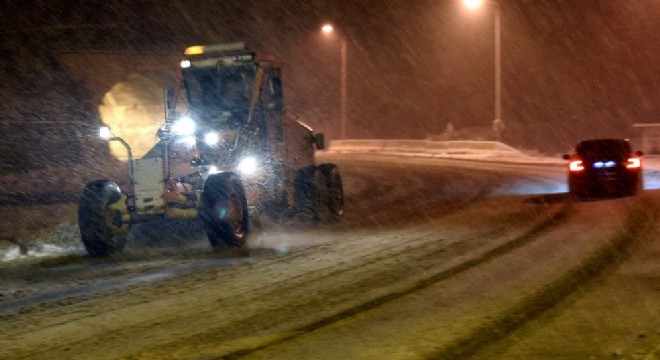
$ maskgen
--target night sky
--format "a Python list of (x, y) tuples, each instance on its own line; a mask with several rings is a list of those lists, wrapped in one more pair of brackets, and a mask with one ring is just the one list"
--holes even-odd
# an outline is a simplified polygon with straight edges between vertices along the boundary
[[(93, 116), (93, 105), (84, 107), (84, 91), (63, 73), (51, 54), (61, 50), (154, 51), (178, 52), (190, 44), (246, 40), (257, 50), (278, 56), (287, 63), (284, 77), (288, 107), (331, 137), (338, 135), (339, 97), (339, 44), (322, 37), (318, 29), (324, 21), (332, 21), (348, 40), (348, 135), (352, 138), (421, 138), (443, 132), (449, 121), (457, 128), (479, 126), (488, 128), (494, 117), (494, 21), (492, 6), (471, 13), (458, 1), (397, 0), (363, 1), (356, 0), (268, 1), (40, 1), (28, 7), (24, 1), (5, 0), (0, 4), (1, 92), (4, 104), (0, 106), (1, 119), (59, 116)], [(631, 137), (633, 122), (660, 122), (660, 64), (660, 3), (656, 0), (517, 0), (501, 0), (499, 4), (501, 12), (503, 119), (507, 126), (504, 140), (514, 145), (549, 152), (563, 152), (582, 137)]]

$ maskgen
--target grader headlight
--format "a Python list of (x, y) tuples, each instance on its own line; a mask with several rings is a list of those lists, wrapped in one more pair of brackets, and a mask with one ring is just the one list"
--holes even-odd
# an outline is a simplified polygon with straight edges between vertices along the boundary
[(205, 144), (212, 147), (218, 145), (218, 144), (220, 140), (220, 136), (218, 132), (209, 132), (204, 135), (204, 140)]
[(195, 134), (196, 126), (195, 122), (188, 116), (183, 116), (172, 124), (172, 134), (180, 136), (191, 136)]
[(251, 176), (256, 174), (258, 169), (258, 163), (256, 159), (256, 158), (249, 156), (251, 157), (246, 157), (241, 160), (238, 166), (238, 169), (241, 174), (247, 176)]
[(215, 174), (220, 172), (219, 168), (216, 166), (214, 165), (210, 165), (208, 169), (208, 174)]
[(102, 140), (106, 140), (107, 141), (114, 137), (109, 127), (105, 126), (104, 126), (99, 129), (99, 136)]

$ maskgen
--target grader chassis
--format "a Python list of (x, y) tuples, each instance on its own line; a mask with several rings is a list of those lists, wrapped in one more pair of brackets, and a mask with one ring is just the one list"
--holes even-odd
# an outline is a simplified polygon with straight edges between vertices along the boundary
[[(80, 201), (78, 217), (82, 241), (90, 256), (106, 256), (122, 250), (132, 225), (159, 218), (186, 219), (200, 222), (213, 248), (244, 247), (252, 229), (251, 224), (255, 217), (274, 219), (296, 217), (308, 222), (331, 222), (339, 220), (343, 214), (343, 186), (338, 167), (332, 163), (315, 164), (315, 151), (324, 148), (323, 134), (313, 134), (312, 129), (300, 121), (287, 115), (284, 105), (281, 78), (282, 64), (275, 60), (257, 56), (242, 43), (232, 43), (204, 46), (192, 46), (186, 49), (176, 86), (168, 92), (166, 121), (158, 132), (159, 142), (141, 159), (132, 159), (130, 145), (103, 126), (100, 134), (105, 140), (121, 142), (127, 150), (129, 184), (123, 190), (114, 182), (108, 179), (91, 181), (84, 187)], [(180, 110), (176, 103), (185, 103), (184, 110)]]

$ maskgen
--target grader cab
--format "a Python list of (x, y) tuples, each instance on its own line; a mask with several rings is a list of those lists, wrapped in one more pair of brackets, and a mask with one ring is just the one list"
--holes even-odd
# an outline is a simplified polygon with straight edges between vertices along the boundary
[(276, 220), (293, 217), (310, 222), (331, 222), (339, 220), (343, 214), (343, 186), (338, 168), (333, 163), (315, 164), (315, 151), (324, 147), (322, 134), (314, 134), (310, 127), (286, 114), (281, 79), (282, 64), (275, 60), (257, 56), (241, 42), (206, 46), (192, 46), (186, 49), (176, 87), (168, 92), (166, 121), (158, 132), (159, 142), (141, 159), (132, 159), (130, 145), (103, 126), (100, 133), (102, 139), (121, 142), (128, 152), (128, 185), (123, 190), (112, 180), (98, 180), (88, 183), (83, 190), (79, 206), (79, 225), (83, 244), (91, 256), (105, 256), (122, 250), (132, 225), (158, 218), (184, 218), (200, 222), (213, 248), (245, 246), (251, 231), (252, 220), (258, 216)]

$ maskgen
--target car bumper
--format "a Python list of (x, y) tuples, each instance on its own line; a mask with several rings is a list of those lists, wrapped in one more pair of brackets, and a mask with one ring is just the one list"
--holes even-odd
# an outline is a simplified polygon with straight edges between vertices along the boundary
[(631, 171), (627, 169), (618, 171), (587, 172), (580, 174), (576, 174), (570, 173), (568, 179), (570, 192), (578, 192), (599, 195), (614, 195), (633, 190), (640, 186), (642, 181), (642, 174), (641, 169)]

